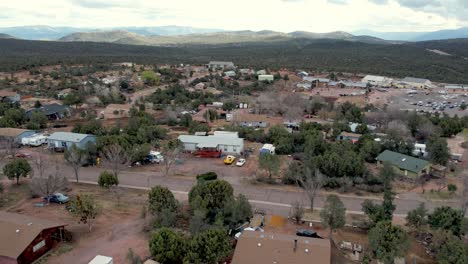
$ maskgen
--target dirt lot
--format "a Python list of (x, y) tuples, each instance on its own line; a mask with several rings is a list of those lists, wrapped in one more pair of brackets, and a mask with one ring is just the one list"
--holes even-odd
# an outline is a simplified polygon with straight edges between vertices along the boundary
[(96, 186), (71, 184), (72, 190), (69, 195), (75, 195), (79, 193), (88, 193), (93, 195), (102, 207), (102, 213), (96, 220), (92, 231), (88, 232), (87, 226), (83, 224), (78, 224), (76, 219), (68, 213), (63, 205), (52, 204), (44, 207), (34, 207), (35, 203), (42, 202), (41, 198), (35, 199), (29, 199), (28, 187), (24, 184), (18, 187), (14, 186), (5, 188), (16, 194), (7, 197), (12, 197), (2, 210), (43, 218), (68, 224), (67, 229), (72, 232), (73, 238), (72, 242), (61, 243), (58, 248), (52, 250), (48, 256), (44, 258), (41, 263), (55, 264), (68, 263), (72, 260), (76, 264), (87, 263), (98, 254), (114, 257), (114, 263), (124, 263), (128, 248), (132, 249), (143, 258), (149, 257), (147, 234), (143, 232), (144, 221), (140, 216), (142, 206), (146, 200), (146, 192), (134, 190), (126, 190), (121, 200), (121, 204), (117, 205), (113, 194)]

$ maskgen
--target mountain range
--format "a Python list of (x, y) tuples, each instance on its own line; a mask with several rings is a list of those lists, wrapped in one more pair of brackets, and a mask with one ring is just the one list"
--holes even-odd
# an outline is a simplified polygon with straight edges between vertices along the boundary
[(442, 40), (447, 39), (468, 38), (468, 27), (464, 27), (462, 28), (446, 30), (442, 30), (429, 32), (381, 32), (369, 30), (360, 30), (352, 32), (353, 34), (362, 35), (367, 35), (387, 40), (412, 41), (419, 41)]
[(285, 41), (302, 38), (307, 39), (333, 39), (376, 44), (388, 43), (388, 41), (368, 36), (355, 36), (346, 32), (314, 33), (302, 31), (297, 31), (289, 33), (263, 30), (265, 31), (227, 31), (211, 33), (195, 34), (168, 36), (157, 36), (159, 35), (147, 36), (141, 35), (126, 31), (118, 30), (120, 31), (93, 32), (77, 33), (71, 34), (59, 39), (59, 41), (74, 42), (104, 42), (121, 44), (144, 45), (185, 45), (208, 44), (221, 44), (238, 43), (261, 42), (272, 42)]
[[(221, 29), (207, 28), (201, 28), (171, 25), (167, 26), (145, 27), (127, 27), (105, 28), (56, 27), (40, 25), (35, 26), (29, 26), (7, 27), (0, 28), (0, 33), (7, 34), (19, 39), (36, 40), (52, 40), (76, 38), (76, 35), (71, 37), (69, 35), (77, 33), (90, 33), (124, 31), (146, 37), (165, 36), (195, 35), (193, 36), (210, 33), (232, 32)], [(381, 32), (363, 29), (348, 33), (339, 31), (334, 35), (343, 35), (337, 39), (350, 39), (357, 36), (367, 36), (380, 39), (384, 40), (403, 41), (421, 41), (462, 38), (468, 38), (468, 26), (464, 28), (426, 32)], [(303, 31), (294, 31), (296, 32), (286, 33), (276, 32), (274, 37), (289, 35), (293, 37), (299, 37), (296, 35), (301, 35), (308, 38), (318, 38), (322, 36), (326, 39), (332, 33), (314, 33)], [(169, 38), (166, 40), (161, 40), (162, 43), (174, 42), (174, 39)], [(276, 31), (264, 30), (257, 33), (272, 32)], [(234, 31), (238, 33), (244, 31)], [(122, 35), (122, 39), (127, 38)], [(139, 40), (142, 42), (149, 40)], [(257, 38), (262, 38), (262, 35)]]

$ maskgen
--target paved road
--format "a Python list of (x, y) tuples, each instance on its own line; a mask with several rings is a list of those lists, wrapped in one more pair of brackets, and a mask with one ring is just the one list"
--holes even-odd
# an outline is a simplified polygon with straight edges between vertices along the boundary
[[(290, 205), (296, 201), (300, 201), (304, 206), (308, 207), (309, 201), (303, 192), (297, 188), (284, 188), (268, 186), (253, 185), (230, 176), (219, 177), (226, 180), (232, 184), (236, 194), (241, 193), (247, 197), (256, 208), (264, 209), (269, 213), (288, 215), (290, 210)], [(195, 183), (194, 179), (187, 177), (162, 177), (160, 171), (143, 171), (139, 168), (132, 168), (120, 173), (119, 178), (121, 187), (130, 187), (140, 189), (147, 189), (152, 186), (157, 185), (161, 185), (167, 187), (175, 193), (178, 199), (187, 199), (187, 193)], [(426, 203), (426, 207), (431, 210), (438, 206), (447, 205), (454, 207), (460, 207), (456, 201), (425, 201), (421, 199), (418, 195), (411, 193), (397, 195), (395, 202), (397, 206), (395, 213), (397, 215), (403, 216), (410, 210), (416, 208), (422, 200)], [(349, 212), (361, 213), (361, 203), (366, 199), (373, 199), (379, 202), (379, 198), (360, 197), (349, 195), (341, 195), (342, 200)], [(88, 167), (80, 169), (80, 181), (88, 183), (96, 183), (99, 174), (104, 168)], [(74, 175), (70, 167), (61, 163), (61, 173), (72, 180), (74, 179)], [(321, 193), (315, 200), (315, 207), (319, 208), (323, 207), (325, 194)]]

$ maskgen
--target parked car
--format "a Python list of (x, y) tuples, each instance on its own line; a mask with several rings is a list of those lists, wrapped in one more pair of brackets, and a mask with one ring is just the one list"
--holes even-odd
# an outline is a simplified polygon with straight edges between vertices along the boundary
[(300, 229), (296, 231), (296, 235), (299, 236), (305, 237), (318, 238), (322, 238), (322, 237), (318, 235), (315, 231), (304, 229)]
[(227, 156), (226, 156), (224, 160), (224, 164), (229, 165), (233, 164), (236, 158), (234, 156), (230, 155), (229, 155)]
[(69, 201), (69, 197), (61, 193), (57, 193), (47, 196), (45, 196), (44, 199), (45, 201), (49, 201), (51, 203), (57, 203), (61, 204), (66, 203)]
[(31, 153), (25, 152), (19, 152), (15, 154), (15, 157), (20, 158), (29, 158), (31, 157)]
[(243, 159), (239, 159), (236, 164), (236, 166), (241, 167), (246, 163), (246, 160), (242, 158)]

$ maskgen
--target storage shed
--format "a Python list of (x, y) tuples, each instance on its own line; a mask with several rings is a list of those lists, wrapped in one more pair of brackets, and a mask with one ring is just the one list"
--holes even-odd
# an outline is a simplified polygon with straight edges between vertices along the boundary
[(31, 130), (15, 128), (0, 128), (0, 138), (11, 140), (16, 143), (21, 144), (23, 138), (26, 138), (31, 136), (35, 134), (35, 131)]
[(65, 224), (19, 214), (0, 211), (0, 263), (5, 264), (28, 264), (32, 263), (54, 247), (58, 242), (62, 241), (64, 234)]

